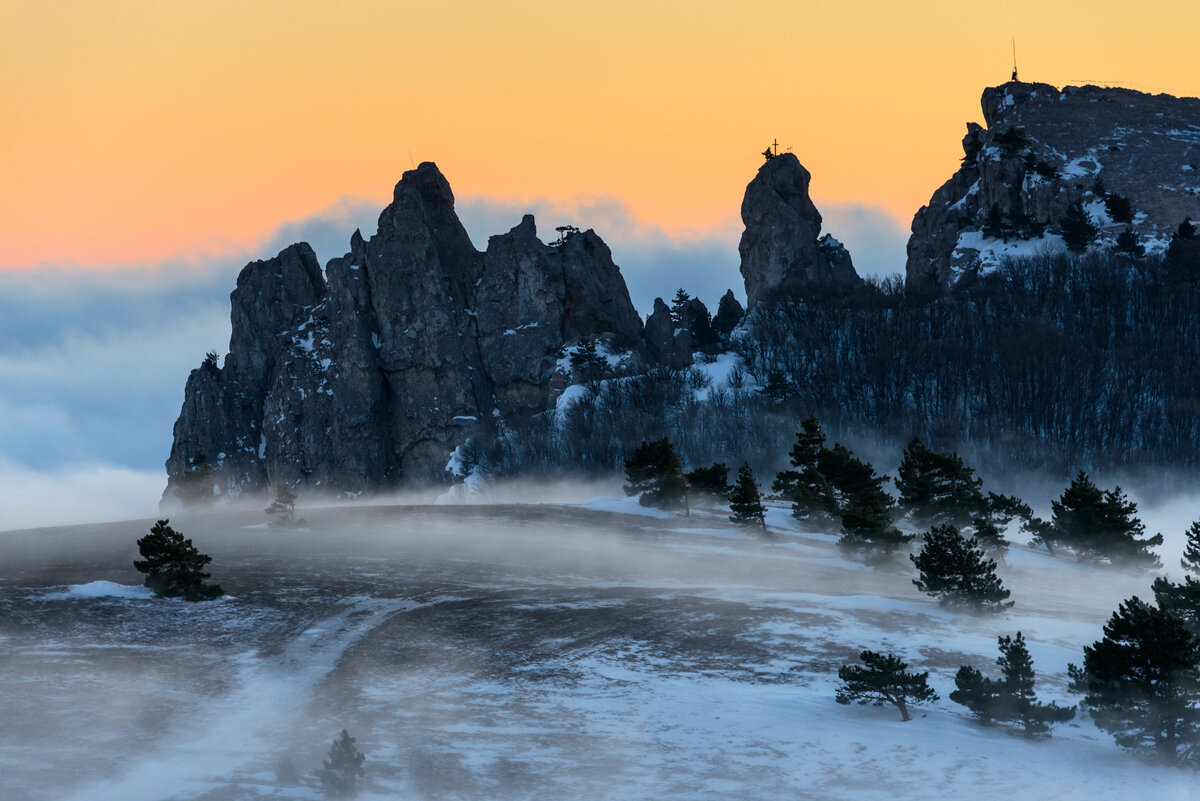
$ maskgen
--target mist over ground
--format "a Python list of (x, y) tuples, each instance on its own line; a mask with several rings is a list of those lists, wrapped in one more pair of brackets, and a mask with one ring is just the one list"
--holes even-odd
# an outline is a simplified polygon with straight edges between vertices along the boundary
[[(782, 505), (768, 511), (775, 537), (767, 541), (727, 525), (722, 511), (697, 510), (691, 518), (646, 510), (627, 498), (593, 498), (570, 505), (356, 506), (300, 509), (306, 524), (297, 531), (266, 527), (261, 511), (174, 516), (171, 523), (213, 557), (211, 571), (230, 597), (204, 604), (146, 598), (131, 563), (150, 520), (0, 535), (0, 689), (7, 711), (0, 732), (0, 797), (26, 799), (316, 799), (322, 797), (312, 774), (340, 729), (348, 728), (367, 757), (363, 799), (1033, 798), (1128, 799), (1153, 786), (1156, 798), (1190, 798), (1194, 773), (1146, 766), (1120, 750), (1085, 717), (1058, 727), (1048, 742), (1031, 742), (976, 723), (965, 709), (946, 700), (959, 664), (995, 674), (996, 636), (1023, 631), (1031, 647), (1041, 699), (1073, 704), (1064, 675), (1121, 599), (1147, 593), (1152, 576), (1095, 568), (1015, 545), (998, 570), (1017, 605), (1001, 615), (980, 617), (949, 611), (915, 590), (907, 561), (874, 571), (841, 556), (832, 534), (798, 532)], [(837, 669), (866, 648), (896, 652), (924, 671), (942, 698), (902, 724), (894, 709), (834, 704)]]

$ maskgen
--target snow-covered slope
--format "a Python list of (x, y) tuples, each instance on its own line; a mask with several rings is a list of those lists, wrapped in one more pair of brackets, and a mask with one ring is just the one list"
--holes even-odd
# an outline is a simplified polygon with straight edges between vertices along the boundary
[[(215, 558), (210, 568), (233, 597), (204, 605), (151, 599), (117, 586), (138, 583), (129, 561), (140, 522), (0, 537), (0, 797), (16, 799), (315, 799), (321, 796), (311, 772), (341, 728), (348, 728), (367, 757), (366, 798), (599, 799), (1187, 798), (1195, 797), (1194, 773), (1146, 766), (1120, 750), (1085, 717), (1056, 728), (1052, 740), (1032, 743), (975, 722), (947, 698), (958, 666), (969, 663), (995, 675), (996, 636), (1023, 631), (1030, 644), (1043, 699), (1073, 704), (1064, 676), (1122, 598), (1148, 593), (1152, 576), (1119, 574), (1069, 563), (1017, 545), (999, 570), (1017, 605), (998, 617), (974, 617), (943, 609), (914, 589), (910, 564), (875, 571), (841, 557), (832, 535), (797, 532), (783, 506), (770, 508), (771, 540), (756, 539), (726, 524), (720, 510), (697, 510), (691, 518), (647, 513), (630, 498), (599, 498), (573, 505), (366, 507), (303, 510), (310, 527), (300, 532), (253, 527), (261, 518), (234, 515), (172, 522)], [(914, 710), (914, 720), (903, 724), (894, 710), (835, 704), (836, 670), (865, 648), (897, 652), (930, 678), (943, 700)]]

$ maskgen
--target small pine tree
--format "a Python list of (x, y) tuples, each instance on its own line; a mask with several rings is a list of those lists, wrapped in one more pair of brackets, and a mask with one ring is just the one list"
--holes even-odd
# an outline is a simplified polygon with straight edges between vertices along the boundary
[(921, 553), (909, 557), (921, 575), (912, 582), (922, 591), (937, 598), (942, 605), (963, 607), (976, 611), (999, 611), (1012, 605), (1007, 599), (1011, 593), (1005, 588), (995, 572), (996, 564), (994, 560), (988, 559), (976, 540), (964, 538), (953, 526), (942, 525), (931, 528), (926, 534)]
[(908, 705), (938, 700), (937, 693), (927, 685), (928, 673), (906, 672), (908, 665), (896, 656), (865, 650), (860, 653), (861, 665), (845, 665), (838, 670), (838, 677), (844, 683), (836, 691), (835, 700), (840, 704), (860, 703), (881, 706), (886, 702), (896, 706), (905, 722), (909, 721)]
[(982, 223), (982, 232), (984, 237), (992, 239), (1001, 239), (1007, 243), (1010, 231), (1009, 224), (997, 203), (992, 203)]
[(684, 320), (684, 313), (685, 307), (691, 298), (690, 294), (681, 287), (676, 292), (670, 306), (671, 315), (672, 319), (676, 325), (681, 325)]
[(1133, 222), (1134, 210), (1131, 202), (1128, 197), (1114, 193), (1109, 193), (1104, 196), (1104, 201), (1107, 212), (1114, 222), (1128, 224)]
[(836, 521), (839, 511), (833, 488), (829, 481), (820, 471), (820, 461), (824, 449), (825, 435), (815, 417), (810, 417), (801, 422), (801, 429), (796, 436), (796, 441), (790, 452), (790, 462), (794, 469), (777, 473), (771, 489), (792, 503), (792, 517), (816, 529)]
[(729, 468), (723, 463), (715, 463), (709, 467), (698, 468), (686, 474), (687, 483), (692, 493), (708, 499), (713, 502), (726, 500), (732, 490), (728, 480)]
[(1145, 527), (1137, 517), (1137, 505), (1126, 497), (1119, 487), (1108, 491), (1099, 489), (1084, 471), (1080, 471), (1062, 496), (1052, 503), (1053, 516), (1049, 527), (1041, 537), (1074, 552), (1078, 558), (1093, 561), (1107, 560), (1111, 562), (1149, 569), (1160, 566), (1158, 558), (1150, 549), (1163, 543), (1162, 534), (1145, 537)]
[(294, 513), (297, 496), (288, 489), (286, 485), (279, 483), (277, 487), (275, 497), (269, 506), (263, 510), (265, 514), (277, 517), (277, 523), (281, 525), (290, 525), (295, 523)]
[(1059, 221), (1062, 232), (1063, 239), (1069, 251), (1076, 253), (1083, 253), (1094, 239), (1097, 233), (1097, 229), (1092, 223), (1088, 215), (1083, 209), (1081, 203), (1077, 202), (1069, 207), (1063, 217)]
[(136, 544), (143, 559), (134, 561), (134, 566), (138, 571), (146, 574), (144, 585), (155, 592), (158, 597), (181, 597), (189, 601), (210, 600), (225, 594), (220, 585), (204, 583), (211, 575), (203, 570), (211, 561), (211, 557), (201, 553), (193, 546), (191, 541), (169, 526), (169, 519), (156, 521), (149, 534), (139, 539)]
[(741, 526), (759, 525), (766, 533), (765, 512), (761, 494), (751, 468), (748, 463), (744, 463), (739, 469), (738, 477), (730, 499), (730, 521)]
[(982, 493), (982, 482), (957, 454), (936, 452), (930, 449), (918, 438), (914, 438), (906, 446), (898, 472), (896, 486), (900, 494), (899, 506), (919, 525), (950, 524), (961, 528), (987, 512), (987, 503)]
[(356, 739), (350, 736), (344, 728), (331, 746), (321, 768), (317, 769), (316, 773), (327, 798), (341, 798), (352, 797), (357, 794), (357, 780), (365, 774), (363, 766), (366, 756), (355, 747)]
[(869, 563), (889, 560), (898, 549), (913, 539), (912, 535), (903, 534), (894, 526), (893, 501), (882, 487), (887, 478), (876, 474), (872, 466), (858, 459), (842, 445), (836, 443), (833, 449), (822, 451), (819, 461), (820, 472), (827, 477), (834, 490), (843, 531), (838, 543), (840, 548), (864, 555)]
[(793, 395), (793, 386), (782, 369), (773, 369), (768, 373), (766, 385), (760, 389), (760, 394), (776, 402), (782, 402)]
[(1098, 727), (1112, 735), (1118, 745), (1162, 764), (1177, 765), (1194, 759), (1200, 744), (1200, 642), (1175, 615), (1135, 598), (1123, 602), (1104, 627), (1104, 637), (1084, 649), (1083, 667), (1069, 666), (1073, 692), (1085, 693), (1083, 704)]
[(639, 495), (639, 504), (668, 510), (682, 507), (688, 512), (688, 486), (682, 470), (682, 462), (669, 439), (665, 437), (659, 441), (642, 442), (630, 459), (624, 461), (628, 483), (624, 488), (627, 495)]
[(967, 666), (961, 667), (956, 677), (956, 691), (951, 693), (950, 699), (966, 706), (983, 722), (1010, 722), (1020, 733), (1029, 738), (1048, 736), (1052, 724), (1069, 720), (1074, 717), (1074, 709), (1038, 703), (1034, 689), (1035, 675), (1032, 660), (1022, 635), (1019, 631), (1015, 638), (1002, 636), (998, 639), (1001, 656), (996, 660), (1004, 677), (998, 681), (983, 677), (979, 671)]
[(1127, 227), (1117, 237), (1115, 247), (1116, 252), (1122, 253), (1139, 258), (1145, 256), (1145, 247), (1139, 241), (1137, 235), (1131, 228)]
[(1200, 519), (1192, 523), (1186, 534), (1187, 540), (1181, 563), (1184, 568), (1190, 572), (1200, 574)]

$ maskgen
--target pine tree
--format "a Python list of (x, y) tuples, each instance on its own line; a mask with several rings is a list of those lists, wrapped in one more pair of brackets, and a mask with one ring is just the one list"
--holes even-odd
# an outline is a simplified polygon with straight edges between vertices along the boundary
[(277, 525), (290, 525), (295, 523), (294, 513), (297, 496), (288, 489), (286, 485), (279, 483), (277, 487), (275, 497), (269, 506), (263, 510), (265, 514), (277, 516)]
[(1137, 506), (1125, 496), (1119, 487), (1108, 491), (1099, 489), (1084, 471), (1080, 471), (1060, 499), (1052, 502), (1053, 515), (1049, 528), (1040, 535), (1052, 545), (1070, 549), (1078, 558), (1093, 561), (1107, 560), (1115, 564), (1120, 563), (1143, 568), (1152, 568), (1160, 565), (1157, 557), (1150, 549), (1163, 543), (1162, 534), (1144, 538), (1145, 527), (1136, 516)]
[(1009, 226), (998, 204), (994, 202), (989, 208), (982, 225), (982, 232), (984, 237), (994, 239), (1003, 239), (1006, 243), (1009, 235)]
[(147, 575), (143, 583), (160, 597), (181, 597), (190, 601), (210, 600), (225, 594), (219, 585), (204, 583), (211, 575), (202, 569), (211, 562), (211, 557), (198, 551), (191, 542), (169, 526), (169, 520), (158, 520), (149, 533), (136, 542), (143, 560), (134, 560), (134, 568)]
[(739, 469), (738, 477), (730, 499), (730, 521), (741, 526), (759, 525), (766, 533), (765, 512), (761, 494), (751, 468), (748, 463), (744, 463)]
[(691, 298), (690, 294), (681, 287), (677, 291), (671, 303), (670, 307), (672, 319), (677, 326), (683, 323), (684, 319), (684, 308)]
[(1118, 745), (1162, 764), (1182, 764), (1197, 757), (1200, 740), (1200, 642), (1176, 616), (1133, 597), (1122, 604), (1104, 627), (1104, 638), (1084, 648), (1083, 668), (1071, 665), (1072, 690), (1086, 694), (1083, 703), (1098, 727), (1112, 735)]
[(793, 386), (782, 369), (773, 369), (768, 373), (766, 385), (760, 389), (760, 394), (778, 402), (784, 401), (793, 394)]
[(842, 445), (836, 443), (833, 449), (821, 451), (818, 467), (833, 488), (843, 532), (838, 544), (842, 549), (861, 553), (871, 562), (884, 561), (892, 557), (895, 551), (913, 539), (912, 535), (903, 534), (894, 525), (892, 498), (882, 489), (887, 477), (877, 475), (872, 466), (858, 459)]
[(1077, 253), (1084, 252), (1096, 236), (1097, 230), (1078, 201), (1067, 209), (1067, 211), (1060, 221), (1063, 239), (1069, 251)]
[(864, 704), (870, 703), (879, 706), (889, 703), (897, 707), (904, 721), (909, 721), (908, 705), (938, 700), (937, 694), (927, 684), (928, 673), (906, 672), (908, 665), (896, 656), (865, 650), (860, 653), (861, 665), (845, 665), (838, 670), (838, 677), (844, 684), (836, 690), (835, 699), (839, 704), (849, 704), (854, 701)]
[(981, 490), (982, 482), (957, 454), (936, 452), (930, 449), (917, 437), (906, 446), (898, 472), (896, 486), (900, 494), (899, 508), (911, 515), (918, 525), (951, 524), (961, 528), (987, 512), (987, 504)]
[(1074, 709), (1038, 703), (1034, 689), (1035, 676), (1032, 660), (1022, 635), (1019, 631), (1015, 639), (1007, 636), (998, 637), (1001, 656), (996, 660), (1002, 671), (1003, 679), (997, 681), (983, 676), (979, 671), (963, 665), (956, 676), (956, 690), (950, 694), (951, 700), (966, 706), (984, 723), (996, 721), (1010, 723), (1026, 737), (1033, 738), (1048, 735), (1052, 724), (1074, 718)]
[(974, 517), (971, 524), (974, 531), (974, 538), (986, 552), (1003, 554), (1009, 544), (1008, 540), (1004, 537), (1000, 529), (992, 518), (984, 516)]
[(651, 442), (642, 442), (630, 459), (624, 461), (628, 483), (624, 488), (627, 495), (639, 495), (639, 504), (668, 510), (683, 507), (687, 512), (688, 508), (687, 482), (682, 470), (682, 462), (667, 437)]
[(1200, 638), (1200, 581), (1188, 575), (1181, 584), (1176, 584), (1163, 577), (1156, 578), (1152, 585), (1158, 607), (1179, 619), (1192, 634)]
[(819, 464), (824, 447), (825, 435), (815, 417), (810, 417), (801, 422), (801, 430), (796, 435), (796, 441), (790, 452), (790, 463), (795, 469), (778, 473), (771, 489), (792, 503), (792, 515), (796, 519), (807, 523), (814, 528), (833, 523), (838, 517), (838, 508), (832, 485), (820, 471)]
[(711, 502), (723, 501), (728, 498), (732, 489), (728, 482), (729, 467), (723, 463), (715, 463), (709, 467), (698, 468), (686, 474), (686, 478), (689, 488), (693, 494), (706, 498)]
[(344, 728), (331, 746), (321, 768), (317, 769), (316, 773), (326, 797), (333, 798), (354, 797), (357, 793), (357, 780), (365, 774), (363, 766), (366, 756), (355, 747), (356, 739), (350, 736)]
[(1189, 528), (1186, 535), (1187, 539), (1185, 549), (1181, 561), (1181, 565), (1190, 572), (1200, 574), (1200, 520), (1196, 520)]
[(976, 540), (964, 538), (953, 526), (941, 525), (932, 528), (926, 533), (921, 553), (909, 556), (921, 575), (912, 582), (922, 591), (938, 598), (942, 605), (963, 607), (976, 611), (999, 611), (1013, 605), (1005, 600), (1011, 595), (995, 573), (996, 562), (986, 557)]
[(1139, 258), (1145, 255), (1145, 247), (1139, 241), (1137, 235), (1131, 228), (1127, 227), (1117, 237), (1115, 245), (1115, 251)]

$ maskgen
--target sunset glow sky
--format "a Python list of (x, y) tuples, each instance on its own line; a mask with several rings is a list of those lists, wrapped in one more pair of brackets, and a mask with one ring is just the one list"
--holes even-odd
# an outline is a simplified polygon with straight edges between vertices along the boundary
[(1200, 64), (1193, 52), (1200, 7), (1193, 3), (1063, 2), (716, 2), (466, 2), (448, 3), (105, 0), (101, 2), (0, 0), (0, 268), (63, 264), (98, 266), (152, 262), (194, 252), (251, 249), (284, 222), (318, 213), (344, 198), (383, 202), (412, 161), (436, 160), (460, 197), (571, 202), (581, 197), (618, 199), (640, 220), (674, 233), (737, 225), (737, 205), (767, 143), (775, 137), (813, 172), (817, 204), (856, 203), (883, 209), (907, 227), (912, 215), (956, 166), (965, 120), (979, 120), (979, 91), (1009, 78), (1011, 37), (1016, 37), (1022, 78), (1058, 84), (1100, 81), (1183, 95), (1200, 94)]

